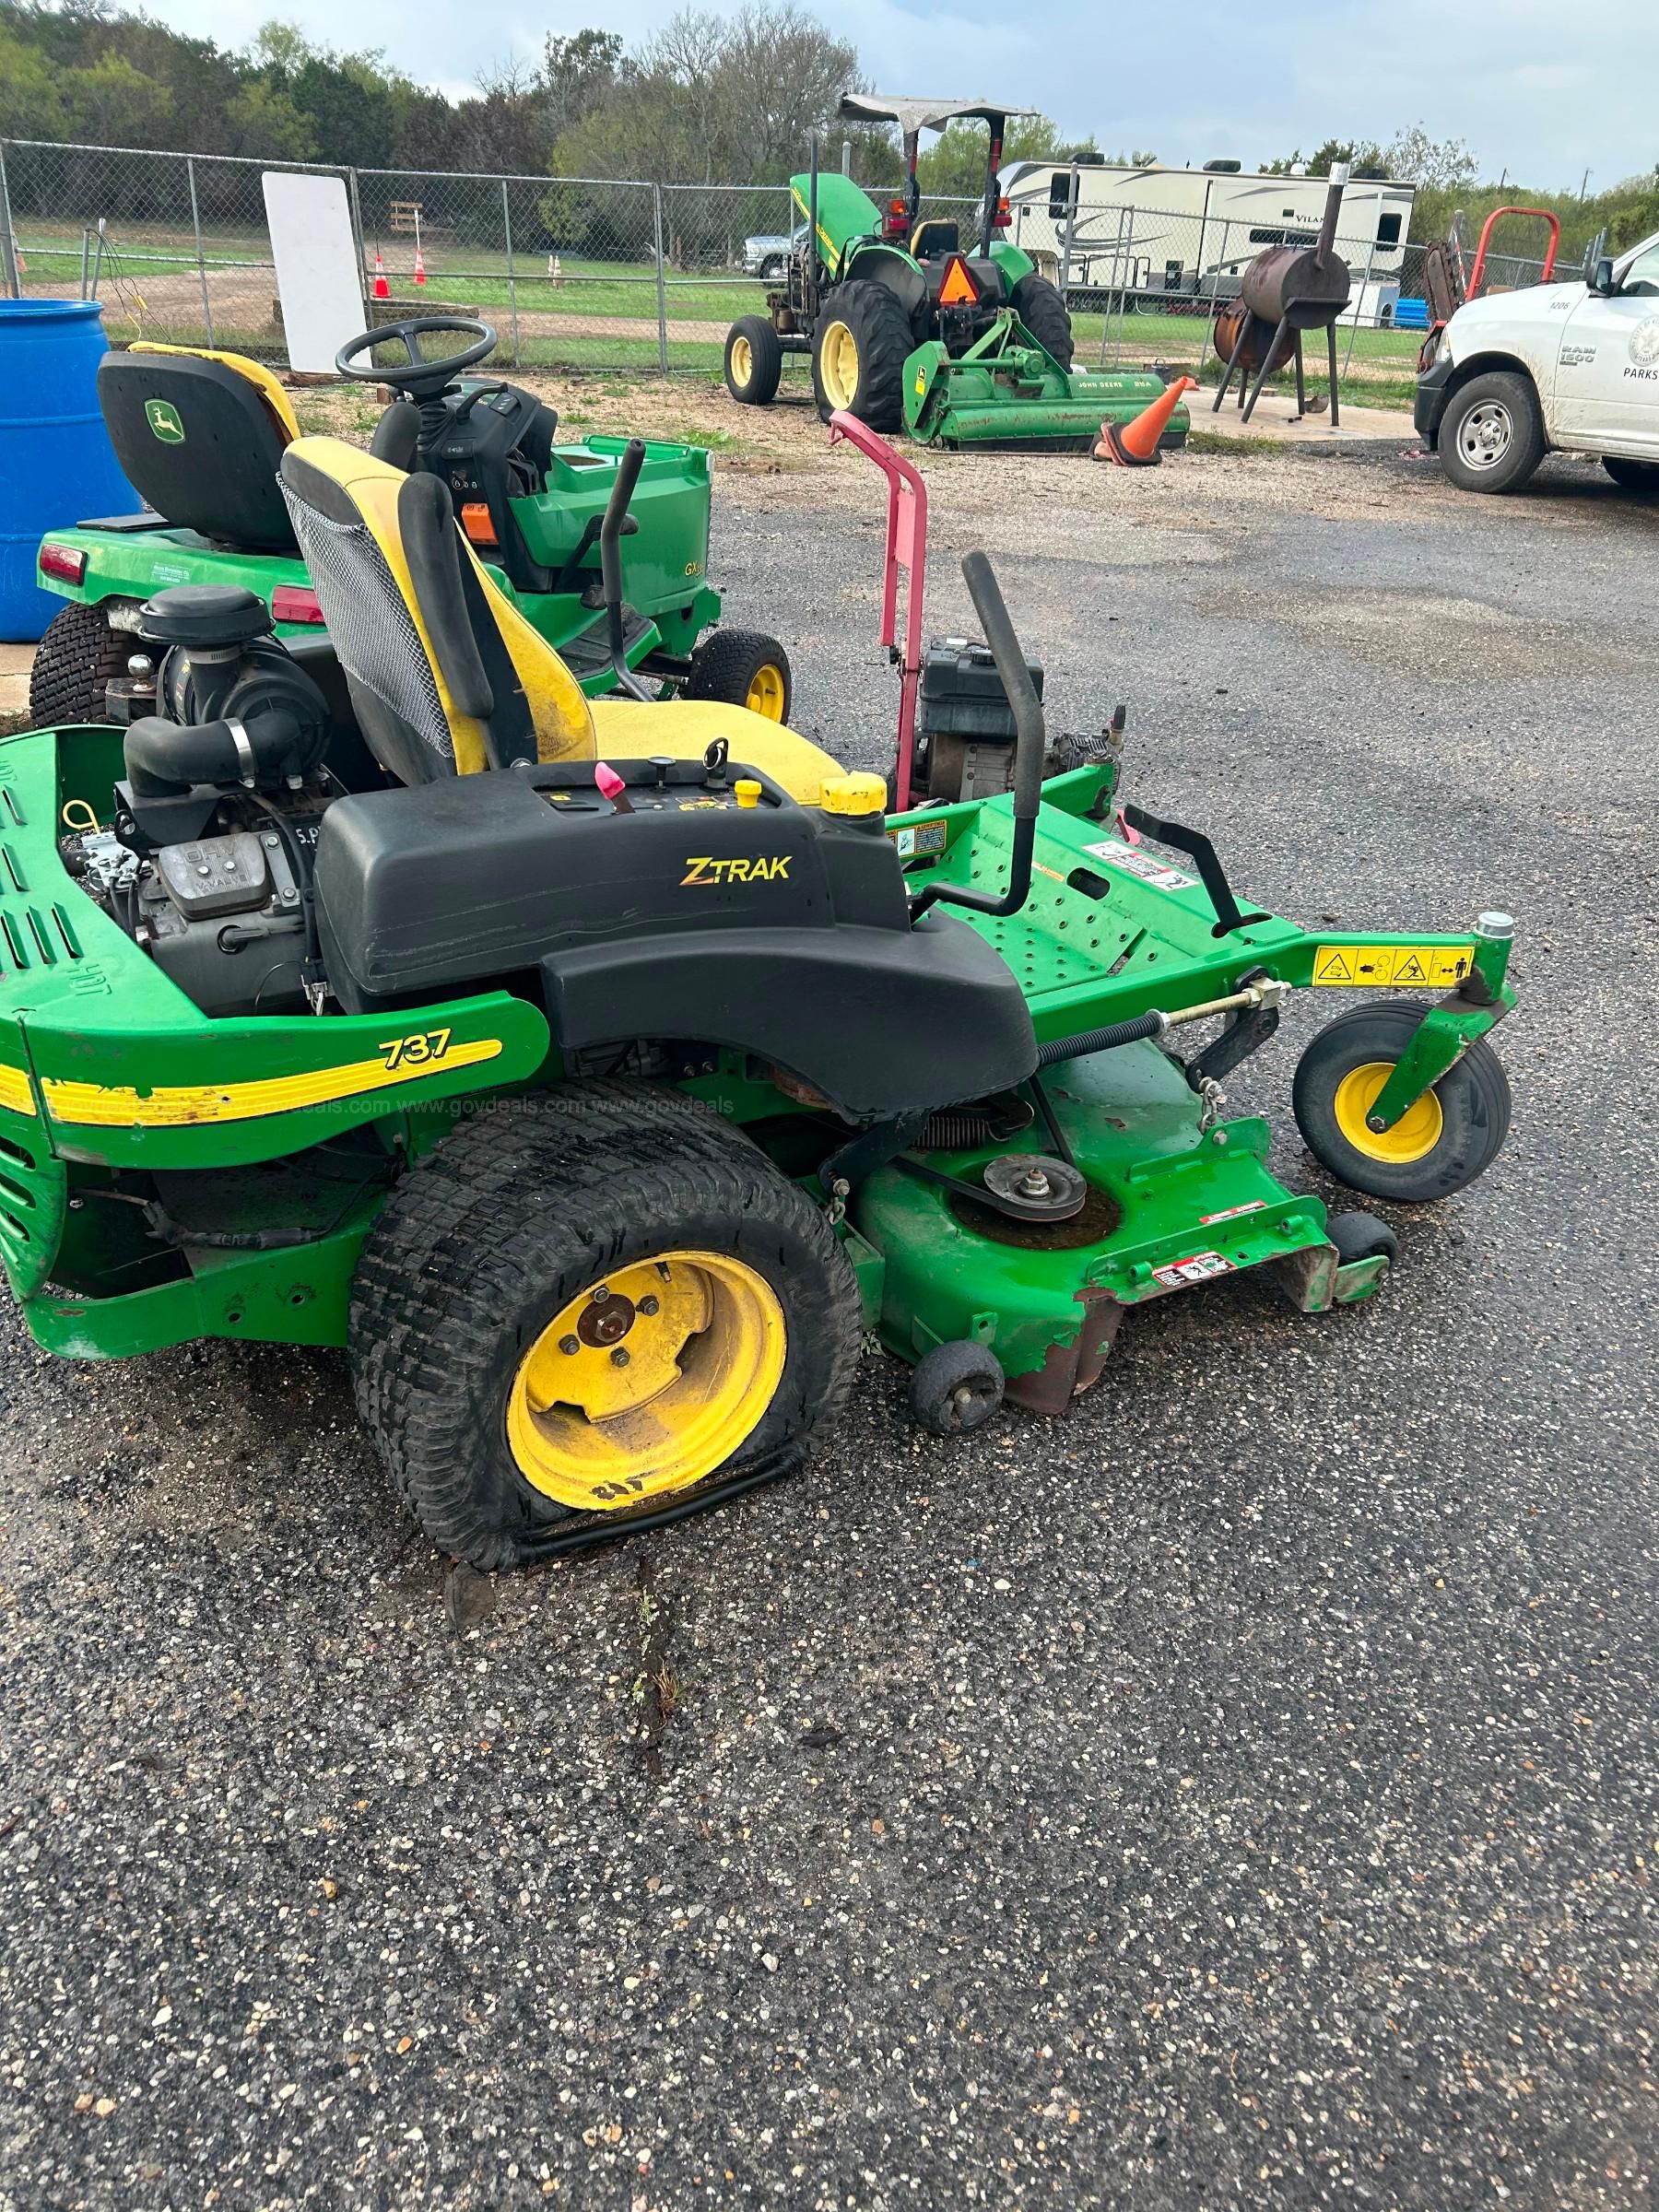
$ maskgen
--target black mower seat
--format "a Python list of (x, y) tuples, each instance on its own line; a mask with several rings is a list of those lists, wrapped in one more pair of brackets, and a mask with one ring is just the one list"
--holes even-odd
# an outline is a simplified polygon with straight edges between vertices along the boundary
[(167, 522), (220, 543), (253, 552), (294, 553), (298, 547), (276, 477), (283, 453), (299, 433), (291, 405), (276, 378), (261, 364), (233, 354), (145, 343), (106, 354), (98, 371), (99, 404), (121, 468), (142, 498)]
[(935, 258), (958, 253), (959, 249), (959, 225), (955, 219), (929, 218), (919, 223), (912, 234), (911, 252), (916, 259)]

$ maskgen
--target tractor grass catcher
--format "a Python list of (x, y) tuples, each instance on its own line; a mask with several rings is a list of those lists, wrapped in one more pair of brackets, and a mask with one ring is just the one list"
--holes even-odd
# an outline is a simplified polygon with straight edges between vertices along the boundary
[(142, 635), (161, 658), (157, 712), (127, 724), (47, 727), (0, 745), (0, 1261), (37, 1343), (73, 1358), (116, 1357), (210, 1337), (345, 1347), (364, 1426), (431, 1541), (485, 1569), (524, 1563), (727, 1500), (792, 1468), (848, 1397), (865, 1329), (912, 1366), (912, 1413), (939, 1434), (975, 1428), (1003, 1400), (1057, 1414), (1097, 1380), (1132, 1308), (1259, 1266), (1307, 1313), (1371, 1296), (1395, 1253), (1389, 1229), (1276, 1180), (1265, 1121), (1227, 1114), (1223, 1079), (1274, 1034), (1292, 993), (1359, 994), (1303, 1048), (1293, 1099), (1306, 1145), (1333, 1177), (1387, 1201), (1439, 1200), (1481, 1173), (1505, 1138), (1510, 1096), (1487, 1034), (1512, 1005), (1506, 916), (1456, 933), (1309, 931), (1241, 904), (1204, 833), (1118, 801), (1116, 752), (1043, 780), (1044, 717), (988, 562), (963, 568), (1018, 728), (1013, 792), (886, 818), (883, 787), (741, 705), (592, 700), (479, 563), (441, 479), (312, 437), (284, 453), (280, 478), (356, 713), (349, 743), (253, 594), (184, 586), (147, 603)]
[[(653, 696), (658, 689), (747, 705), (781, 723), (790, 712), (791, 669), (782, 645), (762, 633), (718, 628), (722, 600), (707, 582), (712, 481), (709, 453), (680, 443), (649, 441), (635, 485), (629, 524), (629, 602), (619, 637), (603, 607), (599, 529), (629, 441), (603, 436), (559, 443), (557, 412), (527, 389), (475, 374), (497, 342), (488, 324), (441, 314), (387, 324), (348, 341), (336, 359), (341, 374), (393, 388), (371, 449), (403, 470), (432, 475), (446, 485), (463, 527), (499, 589), (561, 656), (589, 695)], [(39, 582), (71, 602), (50, 625), (33, 665), (30, 713), (41, 724), (104, 720), (107, 684), (125, 680), (141, 604), (165, 586), (190, 583), (251, 589), (270, 611), (279, 639), (318, 638), (323, 608), (277, 485), (280, 459), (300, 431), (288, 394), (268, 368), (240, 355), (146, 343), (107, 354), (98, 374), (100, 408), (122, 468), (150, 511), (51, 531), (38, 554)]]
[[(845, 175), (819, 171), (815, 137), (810, 171), (790, 181), (805, 232), (781, 288), (769, 294), (767, 314), (739, 317), (728, 333), (724, 356), (727, 388), (741, 404), (768, 405), (777, 394), (785, 352), (810, 353), (816, 398), (823, 419), (842, 409), (884, 434), (905, 429), (919, 441), (948, 447), (982, 446), (1091, 452), (1104, 422), (1127, 424), (1161, 394), (1164, 381), (1153, 371), (1097, 372), (1075, 369), (1072, 325), (1062, 297), (1026, 254), (1002, 235), (1010, 218), (998, 180), (1006, 123), (1012, 111), (989, 103), (847, 96), (839, 112), (844, 121), (895, 123), (901, 133), (907, 181), (882, 210)], [(984, 121), (990, 135), (977, 245), (965, 243), (956, 220), (923, 219), (917, 166), (920, 132), (965, 117)], [(1164, 444), (1182, 444), (1190, 421), (1182, 406), (1164, 432)]]

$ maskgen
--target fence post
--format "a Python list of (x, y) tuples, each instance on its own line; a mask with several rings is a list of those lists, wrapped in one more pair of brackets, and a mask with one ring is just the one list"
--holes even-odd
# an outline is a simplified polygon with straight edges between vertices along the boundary
[[(1347, 352), (1341, 371), (1341, 381), (1347, 382), (1357, 336), (1360, 313), (1363, 310), (1366, 290), (1370, 284), (1375, 253), (1376, 241), (1374, 235), (1369, 242), (1365, 271), (1361, 282), (1359, 301), (1356, 308), (1351, 324)], [(1332, 404), (1335, 404), (1337, 394), (1332, 394)]]
[(1069, 304), (1072, 257), (1076, 229), (1077, 205), (1080, 189), (1080, 177), (1078, 168), (1074, 165), (1069, 171), (1069, 196), (1061, 262), (1059, 288), (1063, 300)]
[(21, 284), (17, 266), (15, 240), (5, 159), (5, 143), (0, 141), (0, 284), (4, 288), (4, 297), (18, 299), (22, 296)]
[(207, 347), (213, 348), (215, 342), (211, 307), (206, 276), (194, 156), (185, 155), (193, 224), (204, 315), (204, 322)]
[(503, 175), (501, 182), (503, 229), (512, 335), (512, 361), (515, 368), (522, 367), (511, 216), (508, 179)]
[(665, 376), (669, 369), (664, 248), (662, 186), (653, 183), (654, 237), (660, 372)]
[(366, 327), (373, 327), (374, 317), (368, 312), (366, 286), (368, 281), (365, 247), (360, 205), (358, 172), (355, 167), (348, 167), (345, 172), (347, 183), (349, 206), (357, 253), (359, 296), (365, 302)]

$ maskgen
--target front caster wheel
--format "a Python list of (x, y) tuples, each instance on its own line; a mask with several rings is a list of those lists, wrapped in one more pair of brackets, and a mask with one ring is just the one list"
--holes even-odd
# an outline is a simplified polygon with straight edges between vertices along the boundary
[(989, 1420), (1002, 1402), (1006, 1381), (1000, 1363), (987, 1347), (963, 1340), (940, 1344), (924, 1357), (912, 1374), (909, 1395), (910, 1414), (918, 1426), (933, 1434), (945, 1436), (970, 1433)]
[(1312, 1040), (1299, 1063), (1292, 1089), (1295, 1118), (1311, 1152), (1340, 1182), (1376, 1197), (1399, 1202), (1424, 1202), (1446, 1196), (1475, 1180), (1494, 1159), (1508, 1133), (1512, 1104), (1501, 1064), (1485, 1040), (1478, 1040), (1391, 1128), (1379, 1132), (1369, 1127), (1367, 1117), (1427, 1009), (1407, 1002), (1394, 1002), (1344, 1014)]

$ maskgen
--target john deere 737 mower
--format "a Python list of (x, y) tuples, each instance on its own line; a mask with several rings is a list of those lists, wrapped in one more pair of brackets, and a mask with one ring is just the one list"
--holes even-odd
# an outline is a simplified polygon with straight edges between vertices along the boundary
[[(557, 412), (529, 390), (477, 373), (497, 341), (488, 323), (436, 314), (382, 325), (347, 343), (337, 359), (342, 374), (391, 385), (395, 395), (376, 427), (371, 450), (401, 468), (436, 475), (447, 485), (463, 527), (500, 589), (564, 658), (586, 693), (644, 696), (660, 688), (748, 704), (776, 721), (788, 717), (791, 683), (788, 657), (775, 638), (716, 625), (722, 600), (706, 580), (712, 485), (708, 453), (677, 442), (649, 441), (632, 494), (626, 617), (619, 640), (603, 611), (598, 532), (628, 441), (618, 436), (559, 442)], [(30, 709), (40, 721), (100, 720), (109, 681), (125, 679), (139, 606), (156, 590), (185, 582), (251, 588), (271, 611), (279, 638), (316, 638), (324, 618), (276, 481), (282, 453), (300, 432), (287, 392), (268, 368), (236, 354), (145, 343), (107, 354), (98, 372), (100, 409), (124, 472), (152, 511), (52, 531), (39, 551), (39, 581), (71, 602), (50, 625), (34, 665)]]
[[(815, 141), (811, 171), (790, 180), (806, 234), (764, 315), (745, 315), (731, 325), (725, 347), (726, 386), (741, 404), (766, 405), (777, 395), (785, 352), (810, 353), (817, 400), (824, 420), (840, 408), (885, 434), (906, 429), (918, 441), (951, 447), (980, 445), (1090, 452), (1105, 420), (1126, 425), (1163, 393), (1163, 381), (1151, 371), (1096, 372), (1075, 369), (1072, 326), (1063, 299), (1029, 256), (1003, 235), (1010, 218), (998, 181), (1006, 124), (1013, 111), (990, 103), (847, 96), (840, 111), (844, 121), (896, 123), (901, 134), (907, 181), (882, 210), (846, 176), (818, 170)], [(917, 166), (920, 132), (966, 117), (988, 125), (987, 167), (976, 242), (965, 242), (956, 220), (923, 219)], [(1172, 417), (1161, 442), (1179, 446), (1186, 438), (1190, 420), (1183, 406)]]
[(192, 586), (159, 593), (141, 617), (164, 711), (130, 723), (47, 728), (0, 743), (0, 1256), (36, 1341), (72, 1357), (122, 1356), (210, 1336), (346, 1347), (363, 1422), (429, 1537), (484, 1568), (521, 1562), (720, 1501), (788, 1469), (844, 1402), (865, 1329), (912, 1367), (912, 1412), (941, 1433), (977, 1426), (1003, 1399), (1057, 1413), (1100, 1377), (1124, 1315), (1149, 1301), (1260, 1266), (1308, 1313), (1371, 1296), (1394, 1253), (1389, 1230), (1275, 1179), (1265, 1122), (1226, 1112), (1222, 1079), (1273, 1034), (1293, 993), (1359, 994), (1302, 1052), (1293, 1098), (1306, 1145), (1335, 1178), (1391, 1201), (1441, 1199), (1484, 1170), (1505, 1137), (1510, 1100), (1487, 1034), (1512, 1005), (1506, 917), (1455, 933), (1308, 931), (1241, 904), (1203, 834), (1117, 801), (1112, 755), (1042, 780), (1043, 715), (987, 562), (970, 555), (967, 580), (1018, 724), (1015, 791), (885, 820), (882, 786), (740, 705), (592, 700), (479, 564), (441, 481), (311, 437), (282, 455), (281, 483), (369, 751), (341, 746), (323, 693), (275, 640), (254, 594)]

